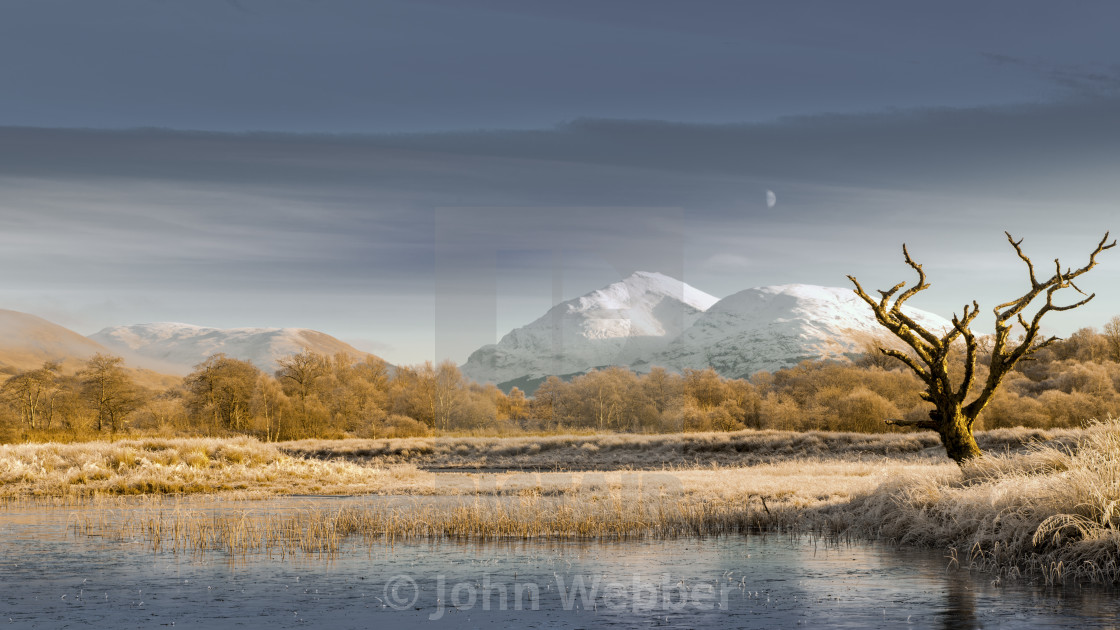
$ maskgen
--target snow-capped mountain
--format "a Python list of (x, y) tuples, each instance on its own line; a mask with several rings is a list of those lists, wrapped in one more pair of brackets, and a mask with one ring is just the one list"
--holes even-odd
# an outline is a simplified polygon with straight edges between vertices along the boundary
[(184, 375), (212, 354), (223, 353), (232, 358), (250, 361), (259, 368), (270, 373), (277, 369), (276, 360), (306, 350), (331, 355), (341, 352), (357, 357), (368, 355), (325, 333), (299, 328), (210, 328), (188, 324), (163, 322), (106, 328), (88, 337), (126, 358), (129, 363), (169, 373)]
[[(771, 371), (795, 365), (805, 359), (843, 359), (847, 353), (860, 352), (864, 343), (874, 339), (890, 339), (890, 334), (877, 323), (871, 310), (851, 289), (798, 284), (747, 289), (724, 298), (710, 308), (649, 362), (678, 370), (711, 367), (725, 377), (745, 377), (761, 370)], [(922, 310), (904, 306), (902, 311), (928, 330), (941, 331), (952, 326), (948, 320)]]
[[(556, 306), (543, 317), (474, 352), (463, 367), (464, 374), (477, 381), (507, 384), (513, 381), (530, 383), (548, 375), (571, 375), (614, 364), (643, 372), (657, 365), (674, 371), (711, 367), (725, 377), (745, 377), (763, 369), (770, 371), (794, 365), (805, 359), (844, 358), (847, 353), (861, 352), (866, 341), (891, 337), (876, 321), (869, 307), (849, 289), (797, 284), (747, 289), (720, 300), (671, 277), (655, 273), (640, 272), (622, 281)], [(952, 325), (946, 319), (918, 309), (904, 307), (904, 312), (931, 330), (941, 330)]]
[(637, 272), (624, 280), (555, 306), (534, 322), (510, 332), (496, 344), (487, 345), (472, 353), (463, 368), (463, 373), (476, 381), (502, 383), (521, 378), (538, 378), (550, 375), (584, 372), (599, 367), (640, 363), (656, 355), (716, 302), (717, 298), (661, 273)]

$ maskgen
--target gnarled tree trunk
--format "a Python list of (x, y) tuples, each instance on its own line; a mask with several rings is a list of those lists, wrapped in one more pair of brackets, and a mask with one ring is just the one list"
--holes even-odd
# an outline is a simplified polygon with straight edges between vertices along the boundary
[(974, 437), (972, 429), (972, 422), (968, 420), (959, 407), (931, 412), (938, 415), (938, 433), (949, 457), (959, 463), (972, 458), (981, 456), (981, 451)]

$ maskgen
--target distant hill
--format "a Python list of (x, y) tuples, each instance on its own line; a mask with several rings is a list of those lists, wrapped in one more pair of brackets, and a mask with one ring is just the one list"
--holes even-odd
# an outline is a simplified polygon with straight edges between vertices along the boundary
[(302, 328), (213, 328), (181, 323), (164, 322), (104, 328), (88, 338), (124, 357), (128, 362), (162, 372), (185, 375), (212, 354), (223, 353), (233, 358), (250, 361), (259, 368), (269, 373), (276, 371), (278, 359), (307, 350), (329, 355), (344, 353), (359, 359), (369, 355), (325, 333)]
[[(61, 364), (63, 372), (74, 372), (81, 368), (85, 360), (97, 353), (118, 354), (103, 345), (76, 332), (31, 314), (0, 309), (0, 380), (21, 371), (38, 368), (46, 361), (57, 361)], [(171, 385), (179, 379), (157, 370), (146, 369), (133, 363), (126, 363), (126, 367), (131, 369), (137, 382), (144, 386), (157, 388)]]
[(96, 342), (75, 332), (34, 315), (0, 308), (0, 371), (10, 373), (40, 367), (43, 362), (53, 360), (61, 361), (69, 367), (76, 367), (82, 361), (99, 352), (110, 353), (108, 349)]

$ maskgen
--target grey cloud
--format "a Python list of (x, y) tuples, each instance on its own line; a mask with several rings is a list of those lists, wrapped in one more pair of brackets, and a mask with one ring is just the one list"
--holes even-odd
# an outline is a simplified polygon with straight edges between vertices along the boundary
[(981, 53), (984, 57), (999, 65), (1018, 67), (1069, 90), (1083, 98), (1113, 97), (1120, 88), (1120, 64), (1057, 64), (1051, 61), (1030, 60), (1010, 55), (995, 53)]
[[(0, 177), (5, 187), (3, 223), (8, 230), (88, 237), (79, 248), (60, 245), (61, 252), (86, 252), (99, 240), (114, 243), (114, 255), (150, 258), (134, 275), (169, 276), (158, 264), (190, 264), (205, 270), (228, 268), (217, 279), (268, 282), (273, 268), (290, 281), (392, 285), (405, 291), (433, 269), (437, 213), (442, 208), (497, 208), (495, 212), (466, 215), (492, 227), (475, 240), (573, 248), (609, 237), (617, 250), (638, 260), (656, 234), (642, 214), (643, 208), (679, 209), (679, 218), (661, 229), (679, 241), (722, 237), (726, 221), (749, 215), (751, 233), (772, 239), (789, 226), (812, 225), (850, 231), (864, 225), (922, 225), (931, 207), (907, 207), (913, 194), (944, 197), (950, 204), (937, 211), (950, 220), (1008, 222), (997, 211), (976, 212), (992, 200), (1090, 204), (1081, 211), (1085, 220), (1110, 218), (1114, 211), (1101, 201), (1120, 198), (1120, 180), (1112, 176), (1120, 133), (1120, 102), (1099, 100), (1003, 108), (911, 111), (873, 115), (801, 117), (770, 124), (696, 125), (646, 121), (578, 120), (549, 130), (393, 135), (220, 134), (156, 130), (109, 131), (0, 128)], [(777, 189), (783, 202), (770, 213), (758, 201), (767, 188)], [(604, 208), (593, 216), (563, 208)], [(885, 191), (903, 192), (893, 204)], [(952, 196), (973, 199), (963, 206)]]
[(590, 204), (611, 205), (708, 205), (721, 202), (726, 190), (747, 180), (811, 182), (821, 184), (937, 188), (962, 185), (974, 190), (1023, 185), (1023, 173), (1077, 178), (1089, 166), (1113, 162), (1120, 129), (1120, 99), (1096, 99), (999, 108), (935, 109), (860, 115), (826, 115), (792, 118), (769, 124), (703, 125), (651, 121), (579, 120), (548, 130), (380, 135), (229, 134), (139, 130), (121, 132), (0, 128), (0, 174), (25, 177), (118, 178), (235, 184), (239, 189), (263, 188), (274, 192), (313, 187), (316, 194), (365, 199), (375, 190), (377, 203), (402, 208), (460, 205)]
[[(849, 271), (873, 283), (880, 267), (897, 262), (897, 244), (906, 239), (934, 271), (960, 274), (965, 290), (992, 280), (980, 274), (951, 269), (957, 258), (1000, 248), (1001, 229), (1022, 225), (1039, 253), (1067, 242), (1079, 253), (1084, 234), (1106, 229), (1116, 213), (1120, 108), (1115, 100), (1099, 99), (1030, 106), (791, 118), (770, 124), (698, 125), (647, 121), (579, 120), (547, 130), (393, 135), (224, 134), (149, 130), (115, 131), (0, 128), (0, 276), (19, 291), (91, 290), (123, 304), (146, 291), (193, 314), (209, 301), (216, 313), (236, 301), (241, 324), (276, 317), (277, 306), (291, 301), (302, 318), (327, 318), (320, 327), (352, 337), (382, 339), (396, 348), (415, 347), (415, 338), (435, 336), (440, 359), (495, 340), (496, 322), (527, 321), (541, 309), (513, 314), (495, 311), (521, 292), (549, 298), (553, 264), (562, 265), (563, 298), (587, 291), (641, 268), (681, 276), (704, 290), (721, 295), (753, 285), (792, 282), (840, 283)], [(768, 188), (778, 192), (779, 206), (768, 210), (762, 198)], [(380, 333), (404, 322), (412, 332)], [(1001, 273), (1001, 254), (986, 269)], [(415, 361), (417, 356), (396, 355), (392, 361)], [(435, 315), (416, 315), (420, 303)]]
[(1055, 6), (1051, 3), (943, 3), (904, 9), (888, 2), (765, 4), (725, 1), (705, 1), (703, 10), (679, 1), (554, 2), (375, 0), (270, 0), (166, 2), (123, 0), (33, 2), (7, 1), (0, 27), (0, 58), (17, 61), (0, 65), (0, 82), (5, 86), (4, 120), (10, 124), (115, 128), (150, 124), (186, 129), (324, 131), (387, 131), (487, 127), (533, 128), (577, 116), (658, 118), (693, 121), (767, 120), (783, 114), (866, 110), (876, 107), (1016, 102), (1034, 95), (1046, 83), (1026, 73), (997, 73), (973, 60), (977, 50), (987, 48), (1069, 64), (1100, 58), (1114, 39), (1115, 7), (1106, 3)]

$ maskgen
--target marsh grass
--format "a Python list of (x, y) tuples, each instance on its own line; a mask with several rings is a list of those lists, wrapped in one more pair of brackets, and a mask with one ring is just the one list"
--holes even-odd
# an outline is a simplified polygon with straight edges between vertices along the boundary
[[(107, 495), (228, 493), (291, 494), (445, 494), (460, 491), (470, 494), (487, 493), (486, 489), (472, 491), (461, 477), (436, 476), (420, 468), (447, 471), (572, 471), (681, 470), (791, 465), (806, 469), (829, 462), (889, 461), (904, 465), (915, 461), (937, 466), (947, 461), (932, 435), (916, 434), (871, 435), (850, 433), (802, 433), (771, 431), (661, 435), (617, 435), (503, 438), (427, 438), (388, 440), (307, 441), (277, 445), (248, 438), (151, 438), (105, 442), (0, 445), (0, 500), (21, 497), (85, 497)], [(981, 433), (980, 441), (987, 449), (1010, 453), (1020, 451), (1030, 442), (1045, 441), (1073, 448), (1082, 431), (1004, 430)]]
[(152, 439), (63, 444), (51, 443), (0, 446), (0, 498), (39, 497), (90, 497), (100, 495), (176, 494), (210, 493), (237, 491), (263, 493), (334, 492), (372, 492), (392, 479), (408, 478), (415, 469), (399, 467), (392, 471), (340, 461), (305, 460), (282, 453), (273, 445), (246, 438), (225, 438)]
[[(917, 458), (945, 461), (944, 449), (933, 432), (876, 434), (812, 431), (745, 430), (734, 432), (711, 432), (641, 435), (637, 434), (566, 435), (499, 438), (469, 437), (443, 437), (388, 439), (307, 440), (279, 443), (281, 451), (300, 457), (352, 461), (384, 466), (407, 463), (423, 468), (444, 469), (603, 470), (635, 468), (648, 469), (718, 465), (728, 467), (806, 459)], [(1074, 446), (1083, 432), (1079, 429), (1046, 430), (1019, 428), (978, 432), (977, 441), (985, 451), (1000, 453), (1022, 451), (1038, 441)]]
[(1011, 578), (1027, 577), (1048, 583), (1075, 582), (1120, 583), (1120, 421), (1112, 419), (1088, 426), (1075, 447), (1038, 445), (1023, 453), (986, 457), (966, 465), (958, 475), (947, 477), (910, 478), (886, 484), (832, 511), (832, 517), (856, 535), (885, 538), (900, 543), (949, 549), (955, 562)]
[(75, 513), (71, 525), (77, 534), (142, 541), (153, 549), (178, 553), (223, 552), (235, 557), (246, 553), (331, 555), (338, 553), (346, 541), (363, 541), (369, 545), (429, 539), (498, 540), (590, 539), (599, 540), (723, 535), (753, 531), (822, 531), (827, 521), (805, 519), (810, 510), (843, 503), (897, 475), (951, 475), (956, 466), (875, 462), (802, 461), (742, 468), (713, 467), (654, 471), (616, 471), (585, 473), (445, 473), (439, 476), (448, 480), (424, 495), (364, 499), (357, 505), (279, 509), (274, 506), (209, 508), (204, 498), (186, 501), (154, 497), (140, 504), (126, 497)]
[(795, 508), (775, 503), (764, 510), (760, 504), (697, 501), (681, 497), (625, 497), (617, 495), (592, 498), (525, 496), (514, 499), (478, 498), (447, 505), (418, 504), (406, 507), (376, 507), (308, 508), (286, 513), (254, 514), (236, 510), (217, 513), (147, 509), (124, 516), (107, 513), (74, 518), (71, 526), (75, 533), (88, 536), (143, 540), (152, 550), (185, 553), (217, 551), (236, 556), (249, 553), (281, 554), (300, 553), (331, 556), (339, 553), (345, 541), (357, 539), (370, 545), (432, 539), (478, 540), (609, 540), (718, 535), (790, 527), (797, 521)]

